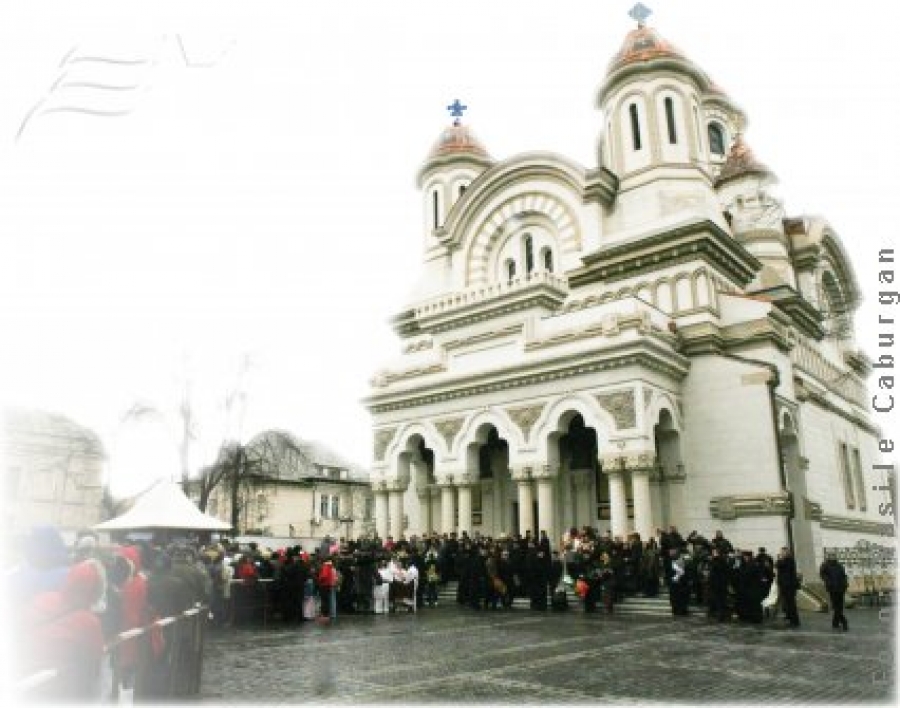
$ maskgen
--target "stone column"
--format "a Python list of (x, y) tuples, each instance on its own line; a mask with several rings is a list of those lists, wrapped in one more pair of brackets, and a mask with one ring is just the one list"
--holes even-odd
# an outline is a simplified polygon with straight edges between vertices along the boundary
[(548, 466), (544, 466), (537, 479), (538, 513), (539, 521), (538, 537), (540, 537), (540, 530), (547, 531), (547, 535), (551, 540), (551, 544), (555, 544), (559, 535), (555, 526), (555, 502), (554, 487), (555, 479), (554, 470)]
[(404, 490), (400, 487), (395, 485), (389, 492), (390, 535), (392, 536), (395, 542), (400, 539), (404, 532), (403, 525), (403, 494)]
[(632, 469), (632, 485), (634, 504), (634, 531), (640, 534), (641, 540), (645, 542), (652, 537), (655, 529), (653, 523), (650, 486), (650, 467)]
[(441, 526), (442, 522), (441, 489), (436, 485), (430, 485), (429, 494), (431, 509), (430, 513), (431, 527), (431, 532), (442, 532)]
[(462, 475), (457, 486), (458, 514), (458, 532), (460, 535), (465, 531), (470, 537), (472, 534), (472, 496), (471, 481), (468, 476)]
[(448, 481), (440, 485), (441, 493), (441, 533), (448, 533), (455, 532), (455, 487)]
[(574, 526), (580, 528), (586, 525), (593, 525), (593, 516), (591, 513), (592, 504), (595, 503), (591, 496), (592, 488), (590, 482), (590, 470), (581, 470), (573, 472), (574, 492), (575, 497), (574, 504)]
[(531, 530), (534, 534), (533, 494), (530, 467), (523, 467), (513, 472), (513, 478), (518, 487), (519, 519), (519, 532), (524, 538), (526, 531)]
[(383, 487), (383, 483), (379, 483), (382, 484), (374, 491), (375, 517), (375, 521), (376, 533), (383, 542), (386, 538), (389, 532), (388, 515), (388, 494)]
[(419, 523), (418, 532), (420, 536), (431, 531), (431, 521), (430, 494), (428, 488), (417, 490), (419, 505)]
[(604, 467), (604, 472), (607, 476), (609, 481), (610, 501), (610, 511), (611, 531), (613, 536), (620, 536), (624, 537), (628, 530), (627, 503), (624, 479), (624, 472), (620, 469), (615, 469), (608, 471)]

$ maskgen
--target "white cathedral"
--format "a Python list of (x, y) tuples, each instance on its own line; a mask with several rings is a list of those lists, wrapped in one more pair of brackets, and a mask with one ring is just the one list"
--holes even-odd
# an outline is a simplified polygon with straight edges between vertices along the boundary
[(585, 167), (559, 154), (533, 151), (496, 162), (458, 115), (442, 133), (416, 176), (422, 199), (422, 276), (409, 305), (391, 321), (402, 342), (402, 355), (376, 372), (366, 404), (374, 419), (374, 482), (376, 530), (381, 537), (452, 531), (489, 536), (544, 530), (554, 539), (572, 526), (651, 536), (664, 525), (709, 536), (718, 528), (740, 548), (794, 546), (801, 569), (814, 575), (825, 546), (852, 546), (860, 540), (882, 542), (895, 531), (870, 498), (879, 433), (869, 418), (864, 380), (872, 365), (853, 340), (853, 314), (860, 290), (838, 233), (821, 217), (789, 216), (770, 190), (777, 177), (751, 153), (741, 135), (747, 116), (701, 69), (654, 29), (639, 22), (612, 59), (594, 100), (605, 119), (594, 165)]

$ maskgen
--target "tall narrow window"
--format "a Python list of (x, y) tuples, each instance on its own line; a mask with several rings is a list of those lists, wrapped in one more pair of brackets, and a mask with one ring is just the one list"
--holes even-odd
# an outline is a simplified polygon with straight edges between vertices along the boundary
[(331, 518), (336, 519), (340, 516), (339, 512), (340, 508), (340, 497), (337, 495), (333, 495), (331, 498)]
[(713, 154), (721, 156), (725, 154), (724, 136), (724, 132), (721, 126), (717, 123), (714, 122), (709, 124), (708, 128), (708, 132), (710, 151)]
[(858, 448), (853, 448), (853, 469), (856, 486), (857, 497), (860, 511), (866, 511), (867, 507), (867, 502), (864, 477), (862, 468), (860, 452)]
[(553, 257), (552, 252), (549, 248), (545, 248), (543, 252), (543, 265), (545, 270), (549, 272), (553, 272)]
[(641, 150), (640, 128), (637, 104), (632, 103), (629, 108), (634, 150)]
[(696, 105), (694, 105), (693, 108), (694, 126), (695, 124), (697, 143), (697, 150), (699, 154), (702, 154), (702, 149), (701, 130), (698, 110)]
[(508, 259), (505, 264), (506, 270), (507, 280), (513, 280), (516, 274), (516, 268), (515, 261), (511, 259)]
[(458, 186), (458, 197), (462, 197), (465, 192), (467, 188), (465, 184), (463, 184)]
[(433, 224), (433, 228), (436, 229), (440, 226), (440, 212), (439, 195), (437, 190), (432, 191)]
[(324, 494), (320, 496), (320, 516), (327, 519), (329, 511), (329, 495)]
[(529, 275), (533, 272), (534, 268), (533, 240), (530, 234), (525, 234), (524, 238), (525, 254), (525, 266), (526, 274)]
[(672, 144), (676, 144), (677, 140), (674, 107), (674, 103), (672, 97), (666, 97), (664, 101), (669, 143)]
[(840, 457), (840, 467), (842, 480), (845, 492), (845, 496), (846, 506), (851, 509), (855, 508), (855, 498), (850, 468), (850, 463), (847, 444), (841, 442), (839, 451)]

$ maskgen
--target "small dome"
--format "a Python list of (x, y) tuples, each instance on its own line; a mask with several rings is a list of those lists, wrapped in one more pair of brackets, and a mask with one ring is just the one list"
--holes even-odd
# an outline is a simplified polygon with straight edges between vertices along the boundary
[(608, 67), (607, 75), (611, 75), (615, 71), (627, 65), (642, 62), (646, 62), (660, 58), (674, 58), (689, 62), (686, 56), (670, 42), (661, 37), (654, 29), (646, 26), (638, 26), (637, 28), (629, 32), (620, 50), (612, 59)]
[(481, 142), (467, 126), (456, 122), (444, 130), (431, 149), (426, 161), (430, 161), (437, 158), (458, 154), (465, 154), (487, 159), (491, 159)]
[(470, 163), (475, 163), (481, 170), (486, 169), (493, 165), (493, 160), (480, 141), (469, 128), (456, 121), (451, 125), (444, 129), (427, 156), (417, 174), (417, 183), (421, 188), (423, 177), (433, 169), (438, 169), (457, 164), (457, 160), (464, 160)]
[(715, 188), (726, 182), (746, 175), (755, 174), (774, 177), (774, 173), (763, 163), (757, 160), (751, 149), (744, 143), (742, 135), (738, 133), (720, 172), (715, 182)]

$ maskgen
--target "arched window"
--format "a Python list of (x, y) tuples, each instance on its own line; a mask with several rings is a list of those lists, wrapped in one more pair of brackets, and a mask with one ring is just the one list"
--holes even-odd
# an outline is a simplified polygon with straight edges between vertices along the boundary
[(553, 256), (552, 252), (550, 248), (544, 248), (542, 251), (542, 256), (543, 266), (545, 270), (549, 272), (553, 272)]
[(533, 272), (534, 268), (533, 240), (530, 234), (525, 234), (524, 238), (525, 256), (525, 266), (526, 274), (529, 275)]
[(507, 259), (505, 263), (505, 267), (507, 278), (507, 280), (513, 280), (516, 274), (516, 267), (514, 259)]
[(462, 184), (458, 186), (458, 198), (463, 196), (466, 190), (467, 186), (468, 185)]
[(641, 150), (640, 127), (637, 104), (632, 103), (629, 107), (631, 125), (633, 141), (633, 150)]
[(676, 126), (675, 122), (674, 103), (672, 97), (666, 97), (664, 101), (669, 143), (674, 145), (677, 141)]
[(440, 224), (440, 203), (439, 194), (436, 188), (432, 193), (433, 224), (433, 228), (435, 229), (439, 228)]
[(708, 125), (708, 132), (710, 151), (713, 154), (723, 156), (725, 153), (725, 143), (724, 132), (722, 128), (718, 123), (713, 122)]

